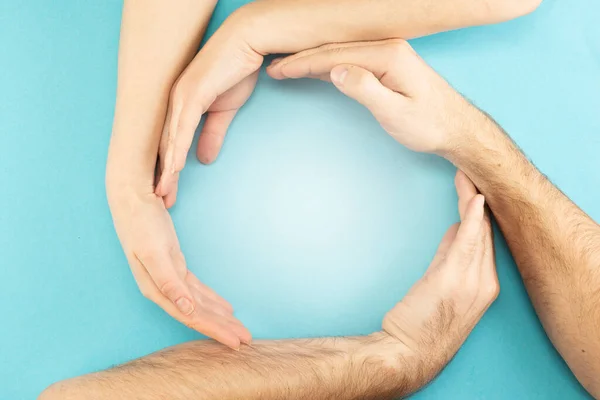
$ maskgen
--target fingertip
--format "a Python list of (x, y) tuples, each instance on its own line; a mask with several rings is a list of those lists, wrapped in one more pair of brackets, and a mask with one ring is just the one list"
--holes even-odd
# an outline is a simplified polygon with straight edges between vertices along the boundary
[(175, 205), (176, 201), (176, 193), (174, 192), (167, 194), (163, 199), (165, 207), (165, 208), (169, 209), (173, 207)]
[(213, 163), (216, 159), (216, 157), (199, 150), (197, 153), (197, 158), (199, 162), (205, 165), (209, 165)]
[(238, 321), (236, 320), (239, 323), (237, 324), (230, 323), (230, 326), (233, 331), (238, 337), (241, 343), (248, 345), (250, 345), (252, 341), (252, 336), (249, 330)]
[(252, 344), (252, 337), (250, 333), (249, 333), (245, 336), (240, 338), (241, 343), (245, 344), (246, 345), (251, 346)]
[[(208, 334), (207, 336), (211, 337), (220, 343), (234, 350), (239, 351), (241, 346), (241, 342), (240, 339), (235, 332), (228, 328), (224, 325), (219, 325), (217, 332), (213, 334)], [(200, 329), (199, 332), (204, 333)]]
[(273, 79), (278, 80), (283, 80), (287, 77), (283, 74), (281, 66), (270, 66), (266, 68), (267, 75)]
[(165, 197), (169, 195), (169, 194), (172, 190), (174, 177), (172, 175), (170, 176), (165, 175), (167, 174), (163, 174), (155, 191), (155, 194), (160, 197)]
[(162, 197), (166, 196), (165, 183), (164, 184), (165, 177), (166, 176), (162, 175), (161, 176), (158, 183), (155, 188), (155, 192), (154, 192), (157, 196)]
[(337, 86), (342, 86), (344, 83), (348, 73), (348, 67), (344, 65), (338, 65), (331, 69), (330, 76), (332, 82)]
[(229, 341), (225, 343), (223, 342), (221, 342), (233, 350), (238, 351), (240, 351), (241, 346), (241, 342), (239, 338), (237, 337), (234, 338), (236, 339), (227, 340)]
[(470, 206), (471, 214), (476, 218), (479, 220), (482, 220), (484, 216), (485, 208), (485, 197), (481, 194), (476, 194), (471, 201)]
[(277, 57), (273, 59), (270, 64), (270, 67), (272, 67), (276, 65), (285, 58), (283, 57)]

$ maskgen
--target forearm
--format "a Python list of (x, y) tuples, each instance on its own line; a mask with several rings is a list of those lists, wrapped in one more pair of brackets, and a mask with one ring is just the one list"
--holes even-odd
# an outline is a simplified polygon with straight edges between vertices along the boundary
[(408, 39), (465, 27), (495, 23), (518, 17), (535, 9), (541, 0), (450, 0), (446, 1), (410, 0), (299, 0), (259, 0), (247, 5), (240, 13), (241, 19), (255, 21), (248, 32), (250, 45), (259, 53), (291, 53), (318, 46), (326, 43), (374, 40), (390, 38), (401, 38)]
[(402, 357), (398, 350), (399, 344), (383, 332), (366, 337), (257, 341), (250, 347), (245, 346), (237, 353), (210, 341), (197, 341), (174, 347), (105, 372), (90, 375), (63, 383), (53, 388), (54, 394), (62, 394), (64, 399), (72, 398), (94, 400), (123, 398), (151, 400), (156, 399), (246, 399), (250, 400), (289, 399), (333, 400), (356, 399), (393, 399), (413, 391), (408, 372), (401, 363)]
[(459, 168), (466, 172), (484, 195), (505, 237), (517, 264), (535, 308), (550, 338), (577, 377), (593, 395), (600, 395), (600, 320), (600, 227), (541, 174), (526, 158), (500, 128), (488, 120), (481, 122), (479, 131), (470, 138), (470, 143), (462, 146), (449, 157)]
[(119, 53), (117, 97), (112, 137), (107, 172), (107, 180), (115, 186), (138, 184), (152, 186), (159, 142), (165, 117), (170, 89), (181, 72), (193, 57), (198, 47), (217, 0), (188, 0), (173, 2), (167, 2), (159, 0), (124, 0)]

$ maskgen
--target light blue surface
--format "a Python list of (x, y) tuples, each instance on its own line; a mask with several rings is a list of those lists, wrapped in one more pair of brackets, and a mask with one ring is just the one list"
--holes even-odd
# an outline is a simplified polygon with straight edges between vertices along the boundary
[[(457, 219), (452, 167), (442, 159), (408, 152), (385, 135), (368, 113), (321, 81), (274, 82), (262, 74), (253, 97), (235, 120), (218, 163), (206, 168), (191, 158), (183, 175), (179, 203), (172, 212), (189, 265), (198, 276), (232, 302), (239, 317), (258, 338), (362, 334), (378, 329), (383, 315), (424, 272), (445, 229)], [(120, 6), (119, 1), (0, 1), (0, 285), (0, 400), (31, 399), (53, 381), (110, 366), (199, 336), (178, 324), (139, 294), (113, 230), (104, 194), (103, 176), (114, 103)], [(544, 172), (591, 215), (600, 220), (600, 24), (600, 3), (596, 0), (548, 0), (534, 15), (505, 24), (439, 35), (413, 42), (416, 50), (454, 86), (497, 118)], [(504, 241), (497, 241), (501, 294), (447, 370), (415, 398), (474, 399), (582, 399), (587, 397), (548, 341), (534, 313)], [(210, 32), (243, 1), (222, 1), (216, 12)]]

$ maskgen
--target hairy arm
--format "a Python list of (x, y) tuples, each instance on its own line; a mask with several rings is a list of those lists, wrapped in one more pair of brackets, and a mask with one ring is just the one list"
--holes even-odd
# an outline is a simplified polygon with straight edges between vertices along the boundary
[(547, 179), (522, 153), (503, 131), (491, 120), (479, 114), (477, 126), (483, 127), (469, 138), (469, 143), (447, 156), (469, 176), (484, 195), (506, 239), (536, 310), (549, 337), (578, 379), (592, 395), (600, 399), (600, 295), (600, 227)]
[(534, 305), (550, 338), (577, 377), (590, 393), (600, 398), (600, 247), (600, 227), (541, 174), (494, 121), (463, 98), (422, 60), (406, 42), (395, 40), (328, 45), (298, 53), (271, 65), (268, 74), (277, 79), (306, 77), (321, 78), (329, 76), (339, 90), (367, 107), (390, 135), (410, 149), (438, 154), (449, 159), (472, 180), (485, 197), (506, 238)]
[(278, 399), (344, 400), (351, 399), (392, 399), (414, 392), (434, 378), (451, 359), (497, 295), (498, 287), (493, 251), (491, 226), (484, 210), (484, 199), (464, 174), (458, 173), (456, 181), (461, 222), (450, 227), (441, 242), (430, 266), (422, 279), (416, 282), (404, 298), (385, 315), (382, 325), (383, 331), (359, 337), (255, 341), (252, 345), (241, 347), (239, 351), (232, 351), (209, 341), (194, 342), (177, 346), (110, 370), (56, 383), (42, 393), (38, 400), (89, 400), (138, 399), (142, 400), (227, 399), (273, 400)]
[(172, 400), (203, 399), (246, 399), (250, 400), (283, 399), (341, 400), (346, 399), (393, 399), (406, 394), (415, 389), (411, 384), (410, 372), (400, 357), (403, 347), (385, 333), (378, 333), (361, 337), (258, 341), (235, 352), (210, 341), (197, 341), (177, 346), (134, 361), (114, 369), (56, 384), (39, 399), (74, 399), (99, 400), (133, 399), (156, 400), (168, 398)]

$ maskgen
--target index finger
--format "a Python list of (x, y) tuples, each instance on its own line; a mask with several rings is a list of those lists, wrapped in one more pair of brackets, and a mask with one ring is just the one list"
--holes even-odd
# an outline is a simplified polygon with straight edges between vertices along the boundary
[(342, 64), (351, 64), (367, 70), (374, 74), (384, 86), (399, 93), (409, 96), (413, 92), (411, 80), (406, 78), (411, 75), (410, 70), (415, 69), (415, 63), (423, 63), (406, 41), (399, 39), (389, 39), (373, 42), (359, 42), (336, 44), (330, 44), (298, 53), (280, 60), (267, 68), (267, 73), (275, 79), (292, 79), (308, 77), (313, 78), (320, 78), (327, 74), (336, 66)]

